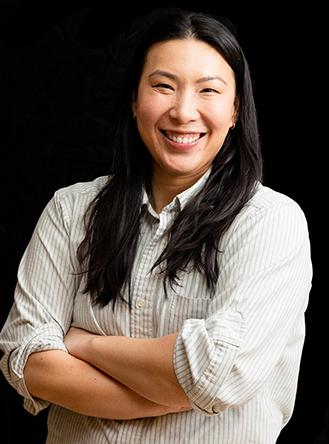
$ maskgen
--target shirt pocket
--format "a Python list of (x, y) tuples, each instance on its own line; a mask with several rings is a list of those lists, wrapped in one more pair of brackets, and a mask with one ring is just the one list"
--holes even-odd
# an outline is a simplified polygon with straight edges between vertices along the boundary
[(166, 330), (165, 334), (169, 334), (179, 332), (183, 326), (184, 322), (188, 319), (204, 319), (206, 318), (209, 306), (212, 300), (210, 297), (202, 298), (193, 298), (177, 294), (172, 294), (169, 302), (168, 307), (166, 319)]

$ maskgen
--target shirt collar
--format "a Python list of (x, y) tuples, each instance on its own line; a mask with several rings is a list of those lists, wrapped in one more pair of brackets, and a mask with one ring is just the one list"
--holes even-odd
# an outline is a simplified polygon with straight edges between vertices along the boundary
[[(186, 190), (176, 196), (171, 203), (166, 206), (163, 210), (178, 207), (180, 211), (184, 208), (190, 199), (194, 196), (202, 189), (210, 175), (212, 170), (212, 166), (211, 166), (204, 175), (192, 186)], [(147, 192), (144, 187), (143, 192), (143, 196), (142, 205), (146, 205), (151, 213), (155, 212), (151, 206)]]

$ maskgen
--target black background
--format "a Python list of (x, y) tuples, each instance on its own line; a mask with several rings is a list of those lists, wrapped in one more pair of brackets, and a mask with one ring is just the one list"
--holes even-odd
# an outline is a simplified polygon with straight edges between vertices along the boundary
[[(87, 181), (106, 173), (111, 142), (109, 138), (109, 118), (127, 58), (141, 26), (146, 26), (149, 19), (143, 19), (123, 34), (128, 40), (121, 38), (113, 41), (127, 26), (156, 9), (178, 6), (189, 9), (190, 5), (182, 3), (160, 4), (144, 7), (140, 5), (94, 1), (44, 1), (0, 0), (0, 206), (0, 249), (1, 255), (0, 328), (4, 323), (12, 303), (18, 264), (42, 210), (57, 189), (81, 181)], [(325, 149), (320, 137), (326, 124), (317, 106), (322, 97), (319, 64), (314, 56), (314, 44), (310, 36), (316, 34), (316, 23), (321, 11), (312, 16), (309, 7), (298, 9), (269, 2), (257, 2), (258, 6), (219, 6), (214, 6), (197, 10), (225, 17), (237, 27), (239, 41), (251, 66), (265, 163), (265, 185), (289, 196), (299, 203), (308, 218), (314, 269), (313, 287), (306, 316), (307, 332), (301, 367), (295, 411), (291, 420), (279, 437), (278, 444), (313, 443), (323, 428), (326, 406), (329, 400), (328, 379), (326, 292), (324, 281), (325, 249), (320, 260), (320, 250), (327, 245), (324, 228), (325, 209), (324, 187)], [(27, 441), (36, 444), (45, 442), (47, 410), (34, 417), (22, 409), (22, 400), (0, 374), (0, 382), (2, 413), (0, 421), (0, 439), (2, 444), (16, 444), (22, 442), (22, 432)]]

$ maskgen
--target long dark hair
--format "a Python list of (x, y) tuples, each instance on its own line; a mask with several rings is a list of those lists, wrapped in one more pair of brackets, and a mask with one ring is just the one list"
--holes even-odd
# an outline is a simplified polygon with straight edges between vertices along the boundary
[[(140, 138), (131, 110), (132, 95), (137, 89), (147, 53), (152, 45), (168, 40), (192, 38), (208, 43), (221, 54), (234, 71), (236, 83), (236, 93), (240, 98), (239, 118), (234, 130), (230, 130), (222, 147), (213, 162), (212, 171), (204, 187), (181, 211), (168, 231), (168, 244), (154, 265), (152, 271), (157, 265), (163, 274), (165, 290), (168, 283), (173, 287), (179, 280), (179, 274), (191, 266), (203, 274), (210, 292), (213, 292), (219, 276), (218, 247), (220, 239), (230, 226), (237, 215), (253, 195), (256, 183), (262, 180), (262, 161), (255, 108), (248, 64), (240, 47), (234, 36), (217, 20), (204, 14), (175, 10), (162, 17), (145, 33), (138, 46), (124, 81), (116, 110), (111, 147), (113, 151), (108, 182), (92, 203), (85, 215), (86, 235), (78, 250), (78, 258), (87, 275), (86, 292), (90, 292), (93, 301), (103, 307), (111, 301), (115, 302), (120, 298), (130, 304), (131, 275), (139, 236), (143, 186), (149, 193), (151, 188), (150, 154)], [(127, 289), (128, 299), (123, 297)]]

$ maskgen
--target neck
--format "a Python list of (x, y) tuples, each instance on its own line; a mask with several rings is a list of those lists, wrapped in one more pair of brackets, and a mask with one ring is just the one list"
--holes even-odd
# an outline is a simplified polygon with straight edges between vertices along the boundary
[(161, 174), (157, 172), (155, 167), (152, 172), (152, 194), (151, 203), (154, 210), (159, 214), (161, 213), (162, 209), (166, 206), (171, 203), (176, 196), (192, 186), (201, 178), (204, 173), (203, 171), (201, 174), (195, 175), (170, 175), (165, 172)]

